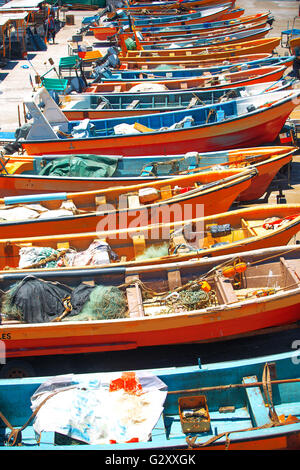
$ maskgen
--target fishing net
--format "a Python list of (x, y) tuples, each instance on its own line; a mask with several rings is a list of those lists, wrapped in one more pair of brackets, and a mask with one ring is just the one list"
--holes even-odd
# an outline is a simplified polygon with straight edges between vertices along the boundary
[(15, 284), (6, 292), (2, 296), (1, 314), (10, 319), (15, 319), (29, 323), (39, 323), (48, 322), (57, 316), (62, 314), (65, 309), (63, 301), (73, 290), (69, 287), (57, 282), (49, 282), (38, 279), (33, 276), (28, 276)]
[(81, 312), (77, 315), (69, 318), (65, 316), (64, 321), (78, 321), (99, 320), (123, 318), (127, 316), (127, 300), (123, 292), (115, 286), (97, 286), (91, 290), (88, 301), (83, 306)]
[(188, 310), (195, 310), (199, 309), (204, 308), (210, 305), (210, 295), (201, 289), (197, 290), (199, 291), (184, 291), (179, 293), (179, 296), (176, 302), (178, 304), (180, 304)]
[(163, 245), (157, 246), (151, 246), (145, 250), (143, 254), (137, 256), (135, 259), (139, 261), (148, 259), (164, 257), (164, 256), (168, 256), (168, 243), (164, 243)]
[(1, 315), (9, 319), (14, 319), (28, 323), (42, 323), (61, 320), (64, 321), (82, 321), (121, 318), (127, 316), (127, 300), (123, 291), (113, 286), (91, 286), (83, 283), (74, 288), (56, 282), (44, 281), (33, 276), (28, 276), (21, 281), (15, 284), (6, 292), (2, 293), (1, 304)]

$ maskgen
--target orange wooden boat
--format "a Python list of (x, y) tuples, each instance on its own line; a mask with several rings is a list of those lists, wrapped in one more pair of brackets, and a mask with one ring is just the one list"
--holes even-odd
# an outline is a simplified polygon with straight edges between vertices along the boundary
[[(47, 169), (49, 165), (56, 164), (67, 156), (54, 157), (50, 156), (6, 156), (7, 163), (0, 173), (0, 197), (60, 192), (62, 187), (67, 192), (76, 192), (80, 186), (80, 191), (87, 191), (107, 188), (117, 185), (127, 186), (149, 181), (167, 179), (180, 174), (187, 174), (209, 170), (216, 165), (225, 168), (243, 168), (254, 165), (258, 173), (252, 180), (251, 185), (237, 197), (239, 201), (251, 201), (256, 200), (263, 196), (278, 172), (282, 167), (290, 163), (297, 148), (285, 146), (280, 147), (273, 146), (242, 149), (237, 149), (221, 152), (204, 153), (200, 154), (196, 152), (190, 154), (172, 156), (138, 157), (124, 158), (119, 156), (115, 172), (112, 176), (94, 177), (88, 176), (84, 177), (72, 174), (63, 176), (61, 169), (59, 175), (51, 172), (41, 174), (38, 169)], [(74, 162), (77, 156), (71, 156), (70, 161)], [(103, 157), (107, 160), (111, 157)]]
[[(97, 269), (108, 268), (113, 269), (139, 267), (154, 266), (163, 263), (170, 263), (174, 266), (180, 262), (227, 255), (235, 253), (287, 245), (300, 230), (300, 204), (286, 204), (284, 205), (259, 205), (208, 216), (185, 220), (167, 221), (146, 226), (133, 226), (115, 230), (112, 223), (107, 220), (99, 224), (97, 232), (64, 233), (53, 235), (35, 236), (0, 239), (0, 271), (1, 281), (7, 273), (7, 278), (21, 279), (29, 275), (55, 279), (72, 272), (74, 276), (92, 276)], [(102, 249), (103, 253), (95, 257), (95, 251)]]
[[(252, 179), (257, 173), (256, 168), (250, 167), (243, 170), (239, 169), (229, 169), (204, 172), (128, 186), (116, 186), (101, 190), (69, 193), (53, 193), (11, 197), (7, 197), (1, 200), (3, 210), (2, 215), (7, 219), (0, 222), (1, 232), (4, 238), (14, 237), (21, 232), (23, 237), (35, 235), (42, 236), (46, 234), (52, 235), (69, 232), (80, 233), (83, 228), (87, 231), (96, 231), (100, 224), (113, 223), (115, 229), (126, 227), (138, 223), (144, 225), (150, 224), (153, 217), (162, 218), (166, 217), (183, 219), (197, 217), (201, 214), (208, 215), (228, 210), (239, 194), (248, 188)], [(34, 203), (43, 203), (39, 211), (31, 218), (33, 213), (28, 206), (30, 217), (25, 216), (24, 209), (29, 202)], [(176, 207), (176, 214), (170, 207)]]
[[(148, 34), (140, 33), (140, 40), (138, 34), (130, 33), (123, 33), (118, 36), (118, 40), (120, 43), (121, 37), (125, 38), (130, 37), (137, 41), (137, 49), (141, 49), (150, 44), (168, 44), (173, 42), (175, 43), (185, 41), (192, 41), (212, 39), (219, 39), (220, 36), (229, 36), (225, 43), (234, 43), (229, 40), (230, 36), (240, 32), (248, 32), (254, 35), (254, 34), (261, 35), (239, 40), (238, 37), (234, 42), (242, 42), (248, 40), (256, 39), (260, 37), (264, 37), (270, 31), (270, 27), (266, 26), (266, 22), (260, 22), (262, 23), (257, 23), (234, 26), (227, 30), (221, 29), (217, 29), (212, 32), (200, 31), (170, 31), (169, 34), (162, 34), (158, 33)], [(260, 32), (256, 33), (258, 30), (266, 28), (265, 32)]]
[[(239, 87), (261, 83), (270, 82), (275, 82), (281, 79), (287, 68), (283, 65), (281, 66), (263, 66), (256, 68), (251, 68), (234, 72), (223, 71), (219, 74), (210, 74), (208, 71), (206, 75), (198, 77), (186, 77), (178, 79), (155, 79), (154, 84), (162, 86), (162, 91), (170, 91), (195, 90), (200, 91)], [(132, 81), (126, 80), (116, 81), (105, 79), (104, 83), (94, 83), (84, 89), (84, 93), (119, 93), (128, 92), (132, 93), (142, 91), (145, 81), (136, 79)]]
[(254, 61), (257, 60), (271, 59), (273, 57), (272, 54), (266, 53), (261, 53), (259, 54), (253, 54), (249, 57), (248, 55), (242, 56), (231, 57), (224, 59), (218, 59), (196, 60), (187, 61), (180, 62), (180, 60), (176, 61), (163, 60), (160, 64), (156, 62), (146, 61), (142, 62), (122, 62), (119, 70), (154, 70), (162, 65), (171, 69), (175, 66), (182, 69), (197, 68), (201, 69), (206, 68), (231, 64), (232, 66), (237, 65), (241, 65), (244, 63), (249, 62), (249, 58)]
[[(271, 27), (268, 25), (261, 28), (254, 29), (235, 32), (223, 33), (215, 35), (206, 36), (201, 36), (185, 34), (178, 36), (174, 36), (163, 38), (156, 37), (152, 39), (148, 38), (138, 37), (139, 33), (132, 34), (128, 33), (121, 34), (119, 37), (120, 44), (125, 44), (126, 39), (130, 38), (135, 40), (137, 50), (145, 50), (149, 51), (154, 50), (173, 50), (172, 47), (173, 44), (182, 49), (191, 49), (201, 47), (208, 47), (222, 45), (228, 46), (229, 45), (239, 44), (263, 38), (270, 32)], [(125, 45), (121, 45), (122, 50), (126, 51)]]
[(227, 47), (221, 46), (223, 47), (210, 46), (199, 48), (194, 48), (189, 50), (183, 49), (164, 50), (138, 51), (126, 51), (126, 54), (123, 52), (119, 54), (119, 59), (121, 63), (130, 61), (135, 62), (145, 62), (149, 61), (162, 63), (166, 60), (172, 61), (197, 60), (229, 58), (234, 56), (245, 55), (256, 53), (272, 53), (280, 43), (280, 37), (271, 37), (273, 38), (268, 38), (240, 43)]
[[(59, 314), (47, 312), (49, 320), (43, 323), (2, 322), (1, 329), (2, 338), (5, 348), (6, 358), (38, 356), (133, 349), (138, 347), (223, 340), (258, 332), (266, 332), (268, 328), (291, 324), (299, 321), (300, 288), (298, 251), (300, 246), (290, 247), (290, 257), (285, 246), (280, 248), (275, 259), (274, 250), (263, 250), (259, 252), (239, 253), (234, 257), (222, 257), (179, 265), (165, 265), (153, 266), (140, 270), (136, 268), (119, 271), (103, 271), (96, 273), (91, 278), (97, 283), (108, 287), (113, 285), (120, 289), (123, 298), (127, 296), (128, 313), (120, 308), (113, 319), (97, 319), (96, 313), (89, 322), (85, 317), (66, 315), (68, 311), (62, 302)], [(216, 295), (215, 299), (210, 295), (202, 296), (202, 308), (179, 306), (181, 297), (176, 294), (176, 288), (180, 287), (184, 292), (192, 279), (198, 288), (205, 281)], [(238, 263), (246, 269), (239, 278), (235, 277), (235, 290), (233, 286), (233, 279), (224, 276), (225, 268), (234, 271)], [(72, 278), (66, 274), (59, 281), (75, 286), (81, 282), (81, 278)], [(9, 283), (9, 272), (2, 279), (2, 285)], [(165, 296), (174, 292), (172, 305)], [(62, 294), (70, 295), (70, 291), (65, 288)], [(28, 277), (27, 286), (33, 281)], [(297, 251), (293, 258), (293, 248)], [(17, 280), (11, 276), (11, 282)]]

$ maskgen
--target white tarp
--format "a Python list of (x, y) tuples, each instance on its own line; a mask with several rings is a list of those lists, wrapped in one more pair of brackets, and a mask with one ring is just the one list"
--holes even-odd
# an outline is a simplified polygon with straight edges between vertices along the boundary
[(34, 430), (38, 434), (44, 431), (49, 432), (57, 432), (90, 444), (109, 444), (113, 442), (122, 443), (127, 442), (133, 439), (143, 442), (149, 440), (150, 435), (162, 412), (167, 393), (167, 387), (159, 378), (145, 371), (138, 371), (135, 376), (142, 389), (135, 393), (129, 393), (123, 389), (111, 391), (109, 387), (112, 380), (120, 379), (122, 375), (118, 372), (98, 374), (88, 374), (86, 379), (77, 383), (69, 377), (61, 376), (61, 381), (56, 377), (41, 386), (31, 398), (33, 412), (47, 396), (56, 391), (60, 391), (47, 400), (38, 411), (34, 423)]

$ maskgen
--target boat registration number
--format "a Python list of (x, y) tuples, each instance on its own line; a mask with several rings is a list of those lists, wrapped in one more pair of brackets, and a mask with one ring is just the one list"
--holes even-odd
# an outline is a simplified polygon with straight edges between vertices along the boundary
[(0, 339), (3, 340), (7, 340), (11, 339), (11, 333), (3, 333), (1, 334), (0, 332)]

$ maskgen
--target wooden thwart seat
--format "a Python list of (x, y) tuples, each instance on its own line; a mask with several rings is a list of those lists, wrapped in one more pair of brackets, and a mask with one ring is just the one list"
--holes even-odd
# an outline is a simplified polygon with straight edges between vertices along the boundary
[[(131, 318), (142, 317), (144, 316), (144, 310), (143, 305), (142, 294), (140, 288), (140, 287), (137, 282), (134, 285), (126, 288), (126, 292), (128, 305), (129, 314)], [(127, 276), (125, 280), (127, 282), (133, 282), (138, 280), (138, 276)]]
[(221, 297), (223, 302), (226, 304), (229, 303), (238, 302), (238, 298), (229, 279), (228, 279), (221, 275), (216, 275), (215, 278), (216, 286)]
[(130, 110), (136, 108), (140, 102), (140, 100), (133, 100), (131, 103), (126, 106), (126, 109)]
[(249, 222), (242, 218), (241, 220), (241, 224), (242, 228), (246, 230), (247, 231), (249, 235), (254, 236), (256, 236), (256, 234), (252, 227), (249, 226)]
[(294, 266), (287, 260), (283, 257), (280, 257), (280, 262), (282, 267), (283, 275), (284, 282), (287, 286), (295, 284), (296, 285), (300, 283), (300, 277), (297, 272), (296, 266)]
[(182, 286), (180, 270), (176, 269), (177, 270), (169, 271), (168, 272), (168, 276), (169, 290), (171, 291), (177, 288)]
[(105, 108), (107, 105), (108, 104), (104, 101), (101, 101), (96, 108), (96, 110), (100, 110)]
[[(254, 422), (253, 425), (257, 427), (263, 426), (270, 423), (269, 409), (266, 407), (263, 396), (259, 387), (253, 387), (249, 388), (246, 388), (247, 399), (249, 406), (249, 412)], [(257, 376), (250, 376), (248, 377), (243, 377), (243, 383), (246, 384), (254, 383), (258, 381)]]

